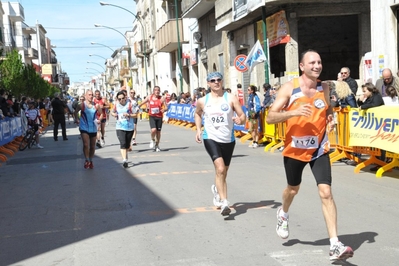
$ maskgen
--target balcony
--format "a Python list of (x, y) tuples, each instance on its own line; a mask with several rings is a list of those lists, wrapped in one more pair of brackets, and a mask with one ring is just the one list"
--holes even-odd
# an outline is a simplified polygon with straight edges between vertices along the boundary
[[(19, 3), (14, 2), (10, 3), (4, 3), (9, 5), (5, 7), (5, 9), (9, 9), (9, 16), (10, 20), (14, 22), (19, 21), (24, 21), (25, 19), (23, 6)], [(3, 7), (4, 9), (4, 5)]]
[(134, 45), (133, 50), (134, 48), (134, 53), (136, 56), (137, 57), (143, 57), (146, 55), (150, 54), (152, 51), (153, 50), (149, 47), (148, 42), (147, 40), (140, 40), (142, 41), (135, 42)]
[(25, 50), (25, 57), (29, 59), (38, 59), (38, 51), (36, 49), (32, 48), (28, 48), (26, 52)]
[(182, 14), (182, 18), (197, 18), (197, 19), (201, 17), (209, 11), (215, 6), (215, 0), (186, 0), (181, 2)]
[[(156, 32), (155, 37), (156, 42), (155, 45), (158, 52), (165, 52), (170, 53), (178, 49), (178, 36), (176, 28), (176, 21), (177, 20), (173, 19), (167, 22)], [(180, 38), (180, 43), (183, 43), (183, 26), (182, 19), (178, 19), (178, 26)]]

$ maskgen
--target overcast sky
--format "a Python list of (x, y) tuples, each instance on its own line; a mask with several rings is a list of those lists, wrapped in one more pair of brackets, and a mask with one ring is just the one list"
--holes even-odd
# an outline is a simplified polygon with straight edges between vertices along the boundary
[[(91, 42), (97, 42), (108, 46), (115, 50), (126, 44), (126, 42), (122, 35), (115, 31), (105, 28), (96, 28), (93, 24), (100, 24), (114, 28), (123, 33), (132, 29), (132, 25), (134, 18), (130, 13), (122, 9), (111, 6), (101, 6), (97, 0), (19, 0), (18, 2), (23, 6), (25, 15), (25, 23), (30, 26), (34, 26), (37, 22), (42, 25), (47, 32), (46, 36), (51, 40), (52, 45), (56, 46), (54, 50), (64, 72), (67, 72), (71, 82), (81, 82), (90, 80), (90, 74), (85, 72), (97, 73), (104, 70), (100, 66), (104, 66), (105, 60), (100, 57), (109, 58), (113, 52), (110, 49), (100, 45), (91, 45)], [(117, 5), (136, 13), (134, 0), (110, 0), (105, 2)], [(100, 56), (89, 56), (89, 54), (94, 54)]]

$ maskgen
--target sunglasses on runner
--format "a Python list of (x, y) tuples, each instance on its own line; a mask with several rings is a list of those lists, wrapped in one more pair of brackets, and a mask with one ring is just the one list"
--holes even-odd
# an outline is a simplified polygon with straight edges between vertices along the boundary
[(210, 81), (211, 83), (215, 83), (217, 80), (217, 82), (221, 82), (223, 80), (219, 78), (217, 79), (211, 79)]

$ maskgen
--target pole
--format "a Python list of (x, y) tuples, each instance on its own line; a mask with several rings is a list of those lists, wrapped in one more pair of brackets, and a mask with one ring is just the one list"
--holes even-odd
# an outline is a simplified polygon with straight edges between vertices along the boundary
[(178, 4), (177, 0), (175, 0), (175, 7), (176, 25), (177, 30), (178, 46), (178, 64), (180, 72), (180, 92), (183, 92), (183, 75), (181, 63), (181, 48), (179, 27), (178, 10)]
[(266, 12), (266, 8), (264, 5), (262, 8), (262, 21), (263, 39), (263, 48), (265, 53), (266, 59), (264, 63), (265, 79), (265, 83), (269, 83), (269, 64), (268, 45), (267, 37)]
[[(116, 7), (126, 11), (135, 17), (135, 18), (140, 24), (142, 28), (143, 36), (143, 42), (144, 64), (145, 70), (146, 88), (146, 92), (148, 89), (148, 83), (147, 64), (147, 56), (146, 45), (145, 41), (147, 36), (145, 28), (140, 17), (139, 17), (135, 14), (129, 10), (120, 6), (100, 1), (100, 5), (104, 6), (105, 5)], [(133, 83), (133, 78), (132, 81)], [(133, 22), (134, 24), (134, 21)]]

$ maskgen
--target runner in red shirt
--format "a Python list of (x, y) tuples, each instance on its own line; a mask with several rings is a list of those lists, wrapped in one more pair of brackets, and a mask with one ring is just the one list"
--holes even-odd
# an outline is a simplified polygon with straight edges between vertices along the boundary
[(149, 147), (157, 152), (161, 151), (159, 147), (159, 144), (161, 136), (162, 122), (163, 114), (166, 110), (165, 97), (160, 95), (161, 94), (159, 86), (155, 86), (153, 90), (153, 94), (147, 97), (139, 106), (140, 107), (145, 104), (148, 104), (149, 108), (149, 119), (151, 131), (151, 139)]
[(102, 113), (97, 113), (97, 119), (100, 119), (100, 115), (102, 114), (102, 118), (98, 127), (97, 134), (97, 140), (96, 144), (98, 148), (104, 147), (105, 143), (104, 136), (105, 138), (105, 127), (106, 123), (107, 111), (110, 107), (108, 102), (106, 98), (101, 96), (100, 90), (96, 90), (95, 93), (94, 103), (100, 107), (102, 111)]

